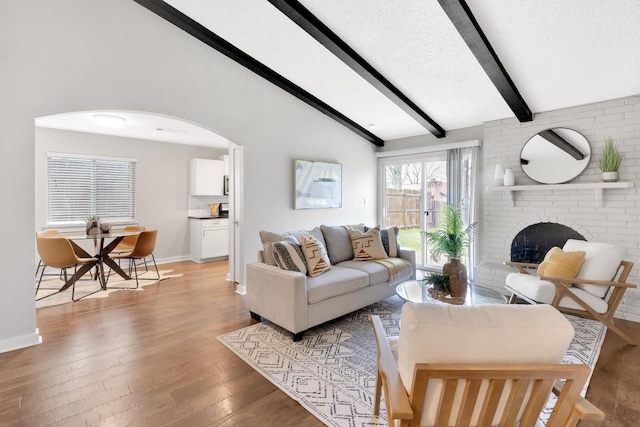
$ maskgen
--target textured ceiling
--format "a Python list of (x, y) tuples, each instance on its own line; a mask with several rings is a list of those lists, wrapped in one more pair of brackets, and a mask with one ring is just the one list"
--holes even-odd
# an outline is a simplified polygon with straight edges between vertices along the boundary
[[(467, 5), (529, 109), (534, 113), (640, 94), (640, 0), (467, 0)], [(487, 121), (515, 116), (491, 81), (437, 0), (298, 0), (305, 7), (446, 131), (479, 125)], [(139, 2), (172, 6), (377, 136), (384, 140), (427, 134), (427, 130), (402, 109), (266, 0), (145, 0)], [(458, 5), (454, 0), (439, 0), (444, 3)]]

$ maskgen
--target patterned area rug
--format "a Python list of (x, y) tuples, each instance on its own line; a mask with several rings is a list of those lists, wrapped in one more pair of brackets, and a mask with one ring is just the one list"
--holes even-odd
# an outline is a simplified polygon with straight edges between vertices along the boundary
[[(174, 270), (159, 270), (160, 279), (155, 279), (157, 276), (155, 270), (139, 274), (139, 289), (126, 289), (126, 291), (143, 291), (144, 287), (166, 279), (183, 276), (180, 274), (169, 274)], [(36, 302), (36, 308), (40, 308), (64, 304), (73, 302), (71, 298), (72, 294), (71, 287), (63, 292), (48, 297)], [(100, 285), (97, 281), (84, 279), (76, 282), (75, 287), (75, 297), (76, 299), (91, 293), (99, 289)], [(62, 286), (63, 282), (57, 278), (52, 279), (42, 280), (41, 288), (37, 294), (37, 298), (55, 293), (55, 290), (46, 290), (42, 288), (53, 288), (58, 289)], [(135, 279), (127, 281), (116, 275), (112, 275), (108, 281), (108, 287), (128, 287), (135, 288), (136, 284)], [(86, 299), (101, 298), (107, 297), (112, 293), (123, 289), (108, 289), (93, 294), (86, 297)]]
[[(369, 318), (370, 313), (379, 315), (388, 335), (399, 335), (398, 323), (403, 302), (395, 296), (306, 331), (301, 341), (294, 343), (290, 333), (267, 321), (253, 325), (218, 337), (220, 341), (251, 366), (327, 425), (341, 427), (388, 426), (383, 408), (380, 417), (373, 417), (373, 411), (377, 350)], [(577, 333), (562, 363), (585, 363), (594, 368), (607, 329), (600, 322), (567, 316)], [(544, 423), (548, 417), (554, 403), (550, 400), (550, 409), (540, 416)]]

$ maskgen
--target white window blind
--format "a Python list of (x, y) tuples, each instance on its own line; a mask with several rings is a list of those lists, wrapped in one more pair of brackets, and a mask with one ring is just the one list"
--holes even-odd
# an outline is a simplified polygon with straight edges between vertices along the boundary
[(116, 159), (48, 153), (48, 171), (47, 223), (51, 225), (56, 224), (69, 224), (85, 222), (88, 217), (93, 215), (97, 216), (104, 222), (131, 221), (135, 219), (135, 171), (136, 161), (129, 159)]

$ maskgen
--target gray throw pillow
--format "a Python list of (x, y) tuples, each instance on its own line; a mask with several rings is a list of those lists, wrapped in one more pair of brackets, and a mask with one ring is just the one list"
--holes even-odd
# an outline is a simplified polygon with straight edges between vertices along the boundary
[(332, 265), (344, 261), (351, 260), (354, 258), (354, 254), (351, 240), (348, 229), (343, 226), (333, 226), (321, 225), (322, 235), (323, 233), (327, 251)]

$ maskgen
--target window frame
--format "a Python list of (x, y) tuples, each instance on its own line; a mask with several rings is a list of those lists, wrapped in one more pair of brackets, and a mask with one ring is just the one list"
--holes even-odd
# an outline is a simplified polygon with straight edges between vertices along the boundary
[[(123, 193), (128, 193), (129, 202), (125, 201), (121, 206), (131, 214), (126, 216), (104, 215), (104, 201), (102, 208), (103, 214), (99, 215), (101, 220), (113, 224), (136, 223), (137, 165), (138, 159), (132, 158), (53, 152), (46, 152), (46, 200), (45, 207), (46, 227), (69, 228), (85, 225), (88, 215), (96, 215), (100, 207), (99, 194), (108, 194), (104, 188), (100, 191), (100, 175), (102, 175), (102, 181), (112, 173), (114, 178), (122, 179), (125, 185), (129, 185), (129, 190), (124, 189)], [(89, 197), (88, 214), (83, 214), (83, 218), (76, 217), (69, 220), (59, 220), (60, 215), (53, 216), (51, 212), (57, 209), (51, 206), (52, 200), (50, 182), (53, 173), (51, 159), (54, 158), (82, 161), (87, 160), (87, 170), (92, 176), (89, 190), (91, 194)], [(121, 167), (126, 166), (128, 173), (118, 173), (117, 169), (113, 169), (104, 174), (105, 166), (109, 162), (119, 163)]]

